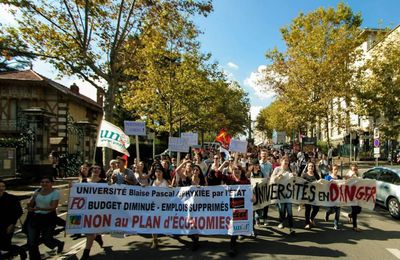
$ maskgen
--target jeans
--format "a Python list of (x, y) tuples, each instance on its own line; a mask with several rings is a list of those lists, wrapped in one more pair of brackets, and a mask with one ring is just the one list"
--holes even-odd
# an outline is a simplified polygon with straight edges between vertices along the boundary
[(264, 223), (266, 223), (268, 214), (269, 206), (267, 206), (262, 209), (256, 210), (255, 213), (255, 217), (256, 223), (259, 223), (261, 218), (264, 219)]
[(33, 215), (31, 220), (28, 226), (27, 243), (29, 251), (29, 255), (30, 259), (35, 260), (41, 259), (39, 249), (39, 245), (42, 241), (48, 248), (53, 249), (58, 246), (61, 242), (53, 237), (54, 236), (55, 222), (55, 217), (53, 213), (49, 213), (47, 214), (37, 214)]
[(334, 226), (337, 227), (338, 227), (339, 223), (340, 211), (340, 207), (328, 207), (326, 212), (326, 216), (329, 217), (330, 214), (335, 213)]
[[(11, 240), (12, 242), (13, 233), (10, 233), (10, 234), (6, 232), (7, 226), (4, 226), (0, 224), (1, 225), (0, 230), (0, 250), (3, 251), (7, 251), (9, 252), (4, 255), (5, 259), (12, 259), (8, 257), (10, 257), (22, 252), (23, 250), (24, 249), (16, 245), (12, 245)], [(0, 251), (0, 260), (3, 257)]]
[[(279, 222), (282, 223), (283, 223), (287, 216), (287, 218), (288, 222), (289, 228), (293, 228), (293, 216), (292, 207), (292, 203), (280, 203), (278, 204), (279, 212)], [(286, 213), (287, 215), (286, 217)]]
[(349, 214), (349, 217), (353, 219), (352, 220), (353, 228), (357, 228), (357, 216), (360, 212), (361, 214), (361, 207), (357, 206), (351, 206), (352, 210), (351, 214)]
[[(319, 209), (319, 206), (309, 205), (310, 204), (305, 204), (305, 219), (306, 225), (310, 224), (310, 220), (313, 221), (318, 213)], [(312, 213), (311, 211), (312, 209)]]

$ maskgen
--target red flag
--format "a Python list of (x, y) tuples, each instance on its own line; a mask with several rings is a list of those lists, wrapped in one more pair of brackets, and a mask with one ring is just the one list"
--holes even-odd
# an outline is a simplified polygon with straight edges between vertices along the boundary
[(217, 136), (216, 135), (215, 141), (221, 143), (222, 146), (225, 147), (229, 147), (230, 141), (231, 141), (231, 137), (224, 128), (222, 128)]

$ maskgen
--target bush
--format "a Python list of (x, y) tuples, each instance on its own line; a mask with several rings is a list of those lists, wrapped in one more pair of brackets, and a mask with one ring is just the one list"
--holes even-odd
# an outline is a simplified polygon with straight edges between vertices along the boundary
[(328, 152), (329, 147), (327, 142), (325, 141), (320, 140), (318, 141), (317, 142), (317, 146), (320, 152), (324, 153), (325, 154), (329, 153)]
[(81, 153), (78, 152), (73, 154), (67, 153), (61, 154), (59, 158), (59, 169), (64, 172), (64, 176), (68, 177), (69, 176), (77, 176), (79, 171), (79, 169), (82, 164)]

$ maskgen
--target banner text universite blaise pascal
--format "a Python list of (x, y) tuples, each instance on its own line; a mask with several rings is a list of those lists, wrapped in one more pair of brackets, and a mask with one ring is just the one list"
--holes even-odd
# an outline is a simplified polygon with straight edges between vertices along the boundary
[(184, 234), (251, 234), (252, 228), (250, 224), (252, 218), (251, 185), (203, 187), (165, 188), (153, 187), (144, 187), (120, 185), (94, 184), (75, 184), (71, 190), (69, 201), (69, 208), (67, 220), (67, 232), (72, 233), (95, 233), (108, 232), (141, 233)]

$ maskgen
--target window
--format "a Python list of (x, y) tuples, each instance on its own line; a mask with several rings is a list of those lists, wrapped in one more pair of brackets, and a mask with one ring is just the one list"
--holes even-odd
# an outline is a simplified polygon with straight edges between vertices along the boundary
[(379, 180), (384, 182), (391, 183), (399, 182), (399, 176), (395, 173), (391, 171), (386, 170), (385, 169), (379, 177)]
[(380, 171), (379, 169), (373, 169), (369, 171), (368, 170), (365, 174), (364, 172), (363, 178), (370, 179), (374, 179), (376, 180)]

